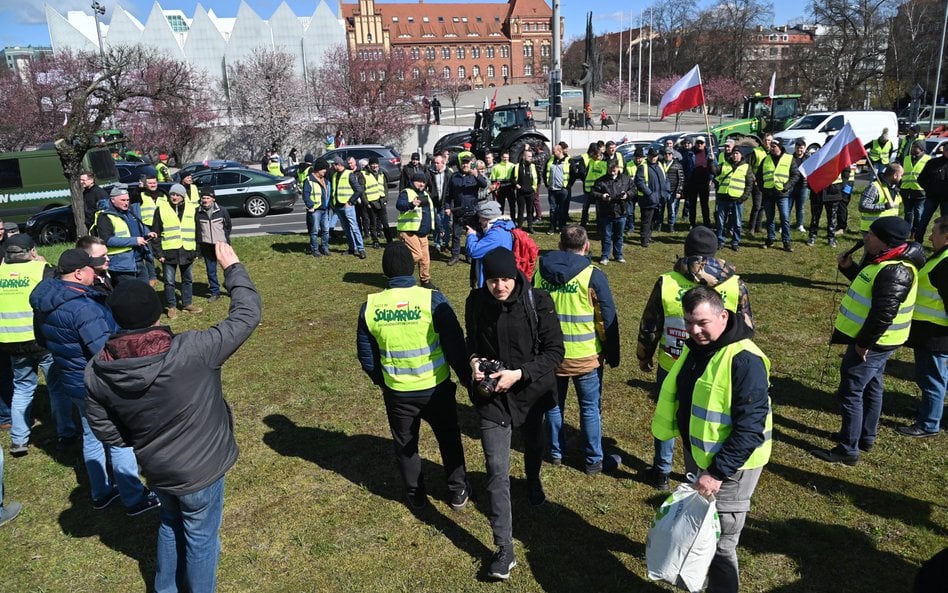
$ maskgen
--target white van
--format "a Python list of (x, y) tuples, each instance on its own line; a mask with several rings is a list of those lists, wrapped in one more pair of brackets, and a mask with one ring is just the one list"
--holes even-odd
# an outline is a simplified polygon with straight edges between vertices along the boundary
[(785, 130), (774, 134), (775, 140), (779, 141), (788, 152), (792, 152), (797, 139), (803, 139), (806, 144), (808, 153), (813, 153), (824, 145), (832, 136), (843, 128), (846, 122), (850, 122), (854, 132), (863, 144), (867, 144), (881, 135), (883, 129), (888, 129), (889, 138), (897, 149), (898, 137), (898, 125), (896, 114), (890, 111), (840, 111), (836, 112), (822, 112), (807, 114), (795, 122)]

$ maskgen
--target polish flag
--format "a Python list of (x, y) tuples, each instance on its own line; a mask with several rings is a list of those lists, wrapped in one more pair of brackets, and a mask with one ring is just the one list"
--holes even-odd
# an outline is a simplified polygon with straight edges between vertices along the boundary
[(862, 159), (868, 157), (862, 142), (855, 134), (848, 121), (843, 128), (822, 148), (807, 159), (800, 167), (800, 172), (805, 175), (812, 191), (819, 192), (831, 185), (843, 170)]
[(697, 65), (673, 85), (662, 97), (659, 107), (662, 120), (666, 117), (704, 104), (705, 100), (700, 74), (699, 66)]

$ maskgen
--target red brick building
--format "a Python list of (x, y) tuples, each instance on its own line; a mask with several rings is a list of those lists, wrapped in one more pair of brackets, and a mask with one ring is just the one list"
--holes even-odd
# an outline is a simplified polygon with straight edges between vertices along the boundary
[(506, 83), (533, 82), (548, 73), (552, 60), (552, 8), (543, 0), (513, 0), (491, 3), (443, 4), (420, 0), (416, 3), (377, 3), (373, 0), (361, 0), (351, 4), (340, 2), (339, 13), (344, 20), (349, 49), (359, 56), (386, 55), (393, 51), (403, 53), (416, 62), (413, 73), (416, 77), (423, 75), (453, 80), (465, 80), (473, 87), (501, 86)]

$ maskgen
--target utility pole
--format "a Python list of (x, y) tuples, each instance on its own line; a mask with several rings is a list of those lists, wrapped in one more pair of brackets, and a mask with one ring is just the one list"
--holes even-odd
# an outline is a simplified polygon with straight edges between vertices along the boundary
[(944, 57), (944, 53), (946, 36), (946, 30), (948, 30), (948, 4), (946, 2), (941, 40), (937, 70), (932, 102), (932, 107), (930, 117), (930, 125), (929, 130), (934, 129), (935, 114), (938, 100), (939, 89), (941, 81), (941, 77), (942, 65)]
[(560, 141), (561, 137), (562, 99), (561, 65), (560, 0), (553, 0), (552, 5), (553, 10), (552, 25), (553, 41), (552, 45), (553, 51), (553, 67), (550, 73), (550, 116), (552, 120), (551, 137), (554, 145)]
[(103, 39), (101, 29), (100, 21), (99, 17), (105, 15), (106, 9), (103, 5), (94, 0), (91, 6), (96, 26), (99, 50), (103, 69), (105, 66), (105, 59)]
[(644, 9), (640, 10), (639, 42), (638, 71), (637, 105), (637, 112), (636, 119), (641, 120), (641, 108), (642, 86), (642, 51), (643, 47), (642, 40), (642, 33), (644, 18)]
[(648, 125), (648, 131), (650, 131), (651, 121), (651, 95), (652, 73), (652, 57), (653, 35), (652, 31), (653, 23), (653, 11), (650, 7), (650, 16), (648, 38), (649, 49), (648, 56), (648, 82), (647, 103)]

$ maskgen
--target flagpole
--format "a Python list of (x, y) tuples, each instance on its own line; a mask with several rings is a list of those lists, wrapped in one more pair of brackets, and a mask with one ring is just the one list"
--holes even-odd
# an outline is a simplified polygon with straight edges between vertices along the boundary
[(700, 66), (698, 66), (698, 77), (701, 90), (703, 110), (707, 133), (707, 145), (713, 160), (717, 156), (714, 153), (714, 149), (717, 144), (716, 142), (712, 143), (711, 136), (711, 128), (705, 94), (703, 84), (700, 73)]

